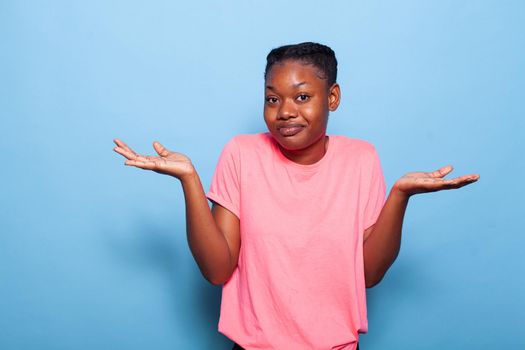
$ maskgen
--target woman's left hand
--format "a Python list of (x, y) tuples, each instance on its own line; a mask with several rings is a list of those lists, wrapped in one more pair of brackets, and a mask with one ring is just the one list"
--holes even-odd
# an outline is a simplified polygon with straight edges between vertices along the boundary
[(444, 179), (444, 176), (452, 172), (453, 168), (452, 166), (445, 166), (433, 172), (414, 172), (408, 173), (402, 177), (394, 184), (393, 189), (395, 189), (408, 197), (415, 194), (422, 193), (433, 192), (442, 190), (457, 189), (477, 181), (481, 177), (477, 174), (471, 174), (458, 177), (451, 179)]

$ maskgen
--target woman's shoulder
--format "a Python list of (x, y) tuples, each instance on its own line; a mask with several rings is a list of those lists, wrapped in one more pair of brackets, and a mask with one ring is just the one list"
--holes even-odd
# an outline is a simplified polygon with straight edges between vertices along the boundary
[(240, 134), (236, 135), (230, 139), (230, 142), (234, 142), (240, 144), (246, 145), (251, 144), (262, 144), (270, 142), (271, 135), (267, 132), (263, 132), (265, 133), (245, 134)]
[(330, 138), (332, 138), (336, 141), (337, 147), (341, 151), (345, 150), (355, 152), (353, 153), (368, 154), (373, 154), (377, 153), (375, 146), (371, 142), (364, 140), (341, 135), (330, 135)]
[(266, 132), (267, 133), (245, 134), (239, 134), (231, 138), (227, 143), (226, 147), (234, 147), (239, 149), (244, 152), (252, 150), (259, 151), (265, 149), (267, 150), (271, 148), (272, 144), (272, 137), (270, 133)]

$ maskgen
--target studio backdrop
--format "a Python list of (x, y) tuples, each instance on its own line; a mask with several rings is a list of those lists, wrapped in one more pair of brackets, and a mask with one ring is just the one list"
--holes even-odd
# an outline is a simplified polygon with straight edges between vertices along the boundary
[(416, 196), (409, 201), (400, 256), (379, 285), (367, 291), (369, 333), (360, 337), (361, 349), (525, 349), (523, 330), (525, 309), (524, 214), (524, 68), (525, 4), (521, 1), (185, 1), (1, 1), (0, 6), (0, 349), (231, 349), (231, 342), (217, 331), (221, 289), (203, 280), (186, 243), (184, 200), (178, 179), (123, 166), (124, 159), (112, 151), (114, 138), (121, 138), (140, 153), (152, 153), (153, 140), (191, 157), (207, 190), (223, 145), (234, 135), (267, 131), (263, 119), (263, 74), (266, 55), (274, 46), (313, 40), (331, 46), (338, 56), (342, 103), (330, 117), (328, 133), (372, 141), (379, 153), (388, 188), (407, 171), (430, 171), (451, 163), (457, 175), (479, 172), (481, 180), (460, 190)]

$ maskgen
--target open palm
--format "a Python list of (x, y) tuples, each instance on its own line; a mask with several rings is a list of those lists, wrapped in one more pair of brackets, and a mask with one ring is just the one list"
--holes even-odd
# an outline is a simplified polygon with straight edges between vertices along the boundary
[(170, 151), (158, 142), (153, 142), (153, 147), (159, 156), (154, 156), (140, 155), (135, 152), (121, 140), (115, 139), (114, 141), (117, 146), (113, 150), (126, 158), (127, 158), (126, 165), (135, 167), (173, 176), (180, 179), (185, 176), (192, 175), (195, 170), (191, 161), (188, 157), (180, 153)]
[(453, 170), (452, 166), (445, 166), (433, 172), (414, 172), (408, 173), (401, 178), (395, 183), (394, 187), (398, 190), (410, 196), (414, 194), (439, 191), (441, 190), (456, 189), (472, 183), (479, 179), (479, 175), (475, 174), (471, 174), (449, 179), (443, 178)]

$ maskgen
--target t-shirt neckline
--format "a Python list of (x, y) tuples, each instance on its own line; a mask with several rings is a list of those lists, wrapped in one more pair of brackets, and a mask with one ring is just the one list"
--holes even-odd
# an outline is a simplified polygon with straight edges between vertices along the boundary
[(335, 137), (328, 135), (328, 142), (326, 151), (322, 158), (316, 162), (311, 164), (300, 164), (293, 161), (287, 158), (282, 152), (279, 147), (278, 143), (268, 131), (266, 135), (270, 138), (273, 148), (273, 149), (276, 154), (278, 159), (287, 166), (298, 170), (307, 172), (316, 170), (319, 168), (331, 158), (335, 148)]

